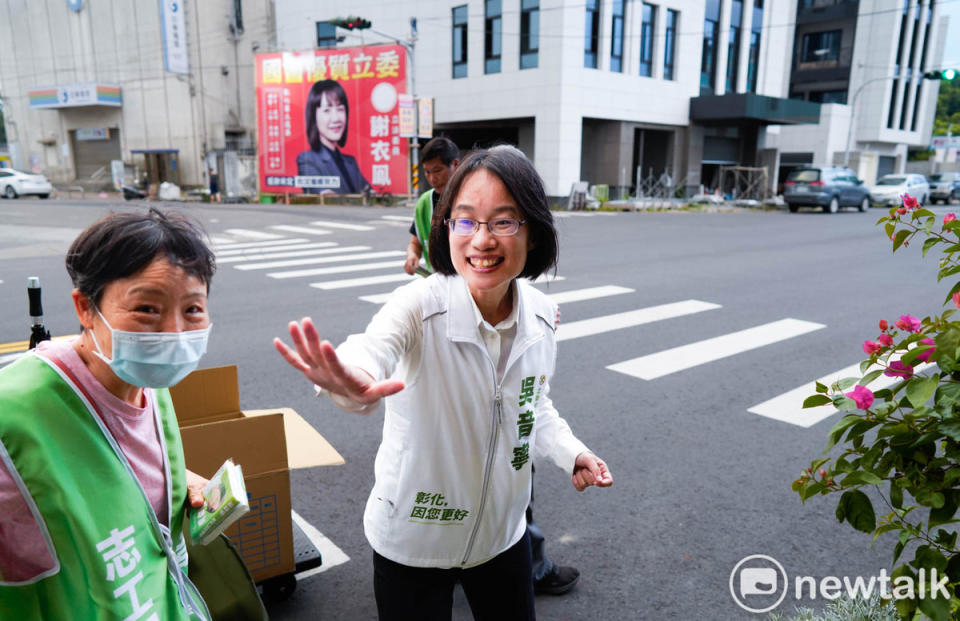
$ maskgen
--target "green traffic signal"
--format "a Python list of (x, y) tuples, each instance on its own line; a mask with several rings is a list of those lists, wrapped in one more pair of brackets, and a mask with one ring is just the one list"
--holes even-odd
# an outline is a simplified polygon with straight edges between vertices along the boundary
[(958, 70), (951, 68), (946, 69), (926, 71), (923, 75), (923, 79), (945, 80), (950, 81), (956, 78), (958, 74)]

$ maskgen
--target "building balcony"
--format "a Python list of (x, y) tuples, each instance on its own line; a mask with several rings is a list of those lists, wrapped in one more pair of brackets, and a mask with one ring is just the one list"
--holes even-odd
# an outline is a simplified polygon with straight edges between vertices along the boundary
[(845, 19), (856, 19), (858, 12), (859, 0), (798, 0), (797, 25), (830, 21), (834, 22)]

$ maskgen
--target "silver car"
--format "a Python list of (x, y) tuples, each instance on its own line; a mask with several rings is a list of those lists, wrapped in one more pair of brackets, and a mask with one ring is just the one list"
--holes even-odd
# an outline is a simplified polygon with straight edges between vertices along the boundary
[(945, 172), (941, 173), (932, 174), (927, 177), (930, 187), (930, 196), (931, 204), (941, 200), (944, 204), (960, 200), (960, 173), (956, 172)]
[(893, 174), (885, 175), (878, 180), (876, 185), (870, 189), (870, 198), (874, 205), (895, 206), (901, 204), (903, 195), (908, 194), (916, 199), (921, 204), (926, 204), (930, 196), (930, 187), (923, 175), (909, 173), (905, 174)]
[(3, 167), (0, 171), (0, 196), (10, 199), (25, 195), (35, 195), (42, 199), (48, 198), (54, 189), (51, 183), (45, 176), (26, 173)]

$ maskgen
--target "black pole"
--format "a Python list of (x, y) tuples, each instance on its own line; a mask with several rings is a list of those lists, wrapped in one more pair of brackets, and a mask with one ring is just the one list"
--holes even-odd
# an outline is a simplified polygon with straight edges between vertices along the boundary
[(50, 340), (51, 336), (49, 332), (43, 325), (43, 312), (41, 298), (41, 290), (38, 277), (29, 277), (27, 290), (29, 302), (29, 312), (31, 319), (31, 331), (29, 345), (31, 349), (35, 347), (41, 342), (46, 340)]

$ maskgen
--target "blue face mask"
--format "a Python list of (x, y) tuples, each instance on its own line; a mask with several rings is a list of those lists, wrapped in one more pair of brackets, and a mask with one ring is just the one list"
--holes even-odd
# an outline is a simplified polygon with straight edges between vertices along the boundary
[(194, 370), (205, 352), (211, 327), (183, 332), (132, 332), (113, 329), (98, 309), (99, 316), (111, 331), (112, 347), (111, 360), (105, 357), (91, 329), (91, 334), (97, 349), (94, 354), (104, 361), (121, 380), (138, 387), (161, 388), (173, 386)]

